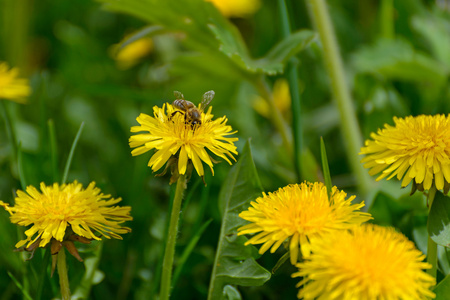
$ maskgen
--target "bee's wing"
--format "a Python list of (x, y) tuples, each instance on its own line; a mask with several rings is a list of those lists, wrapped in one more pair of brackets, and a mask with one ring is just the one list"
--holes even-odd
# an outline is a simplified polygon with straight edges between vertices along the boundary
[(178, 91), (174, 91), (175, 100), (176, 99), (184, 99), (184, 95), (180, 92)]
[(213, 99), (215, 95), (215, 92), (212, 90), (211, 90), (207, 92), (202, 96), (202, 100), (200, 104), (200, 109), (203, 111), (209, 104)]

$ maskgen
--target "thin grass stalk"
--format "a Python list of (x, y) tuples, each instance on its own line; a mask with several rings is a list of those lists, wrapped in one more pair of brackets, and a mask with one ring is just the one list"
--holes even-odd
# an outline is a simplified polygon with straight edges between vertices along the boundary
[(82, 132), (84, 127), (84, 122), (82, 122), (75, 138), (72, 144), (67, 161), (65, 167), (61, 183), (64, 184), (66, 183), (70, 167), (73, 157), (76, 147)]
[(358, 183), (358, 189), (361, 194), (365, 195), (369, 192), (371, 184), (371, 180), (361, 164), (358, 157), (359, 150), (363, 143), (361, 134), (347, 83), (342, 60), (329, 14), (326, 5), (325, 0), (308, 0), (310, 15), (319, 34), (323, 49), (323, 56), (328, 73), (331, 80), (332, 90), (335, 99), (340, 113), (341, 129), (346, 147), (346, 152), (348, 161)]
[(178, 229), (178, 224), (179, 220), (182, 201), (186, 183), (186, 175), (180, 175), (177, 181), (177, 184), (175, 194), (173, 201), (168, 232), (164, 256), (162, 269), (162, 273), (160, 291), (160, 300), (168, 300), (170, 296), (172, 274), (175, 251), (176, 240)]

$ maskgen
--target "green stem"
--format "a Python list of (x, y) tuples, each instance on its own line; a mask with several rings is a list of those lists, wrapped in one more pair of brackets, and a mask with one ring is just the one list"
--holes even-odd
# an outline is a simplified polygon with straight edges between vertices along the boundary
[[(427, 261), (430, 265), (431, 263), (432, 268), (427, 270), (427, 273), (436, 278), (437, 274), (437, 244), (431, 239), (430, 235), (428, 235), (427, 256)], [(430, 211), (436, 192), (436, 187), (434, 186), (429, 190), (427, 200), (428, 198), (428, 203), (429, 211)]]
[(169, 227), (166, 244), (163, 262), (162, 274), (160, 290), (160, 300), (168, 300), (170, 295), (172, 273), (175, 250), (177, 231), (178, 233), (178, 225), (183, 195), (183, 191), (185, 190), (186, 179), (186, 175), (180, 175), (178, 179), (174, 198), (172, 208)]
[[(294, 157), (295, 168), (297, 173), (298, 182), (300, 182), (302, 178), (301, 170), (302, 162), (301, 158), (302, 156), (303, 132), (301, 121), (301, 105), (300, 90), (298, 84), (299, 79), (297, 67), (298, 67), (298, 61), (293, 57), (288, 63), (286, 71), (286, 76), (289, 83), (291, 97), (292, 113), (292, 117)], [(278, 0), (278, 4), (282, 30), (282, 37), (285, 38), (291, 34), (291, 28), (287, 6), (285, 0)]]
[(280, 134), (282, 138), (283, 144), (289, 156), (291, 159), (293, 155), (292, 140), (292, 135), (290, 130), (282, 116), (281, 112), (275, 104), (272, 93), (266, 81), (264, 76), (260, 76), (256, 81), (252, 81), (260, 94), (262, 98), (266, 100), (269, 106), (271, 114), (271, 120), (277, 130)]
[(64, 248), (61, 248), (57, 255), (58, 255), (57, 260), (57, 266), (59, 278), (61, 294), (62, 300), (70, 300), (71, 296), (70, 295), (70, 290), (68, 276), (66, 261), (65, 252)]
[(17, 160), (17, 140), (14, 128), (11, 119), (9, 111), (5, 103), (6, 100), (4, 100), (0, 99), (1, 104), (4, 116), (6, 130), (12, 146), (12, 153), (13, 161), (16, 162)]
[(383, 0), (381, 1), (380, 12), (380, 32), (382, 37), (388, 39), (392, 39), (395, 37), (394, 22), (394, 9), (393, 0)]
[(332, 90), (340, 113), (341, 127), (342, 132), (346, 146), (347, 159), (354, 174), (358, 182), (358, 188), (361, 194), (366, 195), (370, 189), (371, 181), (368, 174), (360, 163), (358, 154), (363, 143), (361, 134), (346, 79), (342, 60), (328, 11), (326, 5), (325, 0), (308, 0), (310, 8), (310, 13), (320, 37), (323, 48), (323, 56), (328, 73), (331, 80)]

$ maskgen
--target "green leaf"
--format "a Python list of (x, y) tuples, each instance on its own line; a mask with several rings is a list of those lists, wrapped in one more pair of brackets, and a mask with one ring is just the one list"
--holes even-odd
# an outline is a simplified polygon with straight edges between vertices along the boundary
[(226, 285), (224, 289), (224, 292), (226, 299), (231, 300), (242, 300), (242, 298), (238, 290), (234, 287), (230, 285)]
[(259, 265), (255, 260), (258, 255), (255, 247), (251, 246), (243, 246), (247, 239), (243, 236), (237, 236), (237, 228), (248, 223), (237, 215), (242, 211), (248, 208), (250, 202), (261, 195), (262, 189), (252, 157), (250, 143), (247, 142), (238, 162), (231, 169), (222, 187), (219, 197), (219, 205), (222, 215), (222, 223), (210, 285), (208, 299), (212, 299), (216, 300), (224, 299), (224, 289), (226, 285), (257, 286), (264, 284), (271, 276), (270, 272)]
[(447, 275), (433, 290), (433, 291), (436, 295), (436, 300), (446, 300), (450, 294), (450, 275)]
[(247, 73), (262, 73), (273, 75), (283, 72), (285, 65), (290, 58), (309, 45), (315, 39), (315, 34), (309, 30), (301, 30), (292, 34), (284, 39), (271, 49), (263, 58), (253, 59), (250, 55), (244, 40), (238, 29), (211, 4), (203, 0), (130, 0), (126, 1), (112, 0), (98, 0), (105, 3), (105, 9), (130, 14), (149, 22), (163, 27), (167, 30), (187, 33), (188, 37), (184, 42), (192, 48), (209, 54), (213, 53), (217, 62), (226, 58), (233, 62), (235, 66)]
[(450, 34), (450, 22), (447, 17), (443, 17), (436, 14), (431, 14), (426, 17), (422, 16), (414, 16), (411, 23), (413, 28), (423, 36), (423, 37), (428, 43), (434, 56), (441, 62), (447, 66), (447, 68), (450, 68), (450, 39), (442, 37), (448, 37)]
[(117, 50), (117, 51), (122, 49), (128, 45), (142, 38), (147, 37), (151, 37), (165, 32), (165, 30), (160, 26), (156, 25), (154, 26), (147, 26), (135, 32), (120, 43), (120, 47)]
[(301, 30), (291, 34), (276, 45), (263, 57), (259, 59), (253, 59), (249, 56), (248, 51), (241, 39), (241, 36), (233, 30), (231, 32), (230, 28), (222, 27), (210, 24), (209, 26), (220, 43), (220, 50), (233, 60), (237, 65), (246, 71), (252, 73), (264, 73), (270, 75), (275, 75), (279, 73), (282, 73), (287, 62), (290, 58), (308, 46), (314, 40), (315, 36), (314, 32), (307, 30)]
[(438, 191), (436, 194), (432, 204), (428, 218), (427, 229), (428, 227), (428, 232), (431, 238), (436, 244), (441, 245), (446, 247), (450, 247), (450, 197), (444, 195), (442, 192)]
[(375, 46), (365, 47), (356, 52), (353, 58), (353, 65), (358, 72), (380, 74), (389, 79), (394, 79), (408, 81), (421, 81), (439, 85), (445, 82), (447, 74), (445, 67), (434, 59), (425, 54), (415, 50), (409, 42), (399, 39), (395, 40), (378, 40)]

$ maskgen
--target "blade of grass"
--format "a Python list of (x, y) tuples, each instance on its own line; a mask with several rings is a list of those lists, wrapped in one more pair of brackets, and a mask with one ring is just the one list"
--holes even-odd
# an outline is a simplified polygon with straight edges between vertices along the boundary
[(272, 269), (272, 274), (276, 274), (275, 273), (290, 257), (290, 253), (288, 250), (277, 262), (275, 266)]
[(19, 145), (17, 147), (17, 161), (19, 177), (20, 183), (23, 191), (25, 191), (26, 190), (27, 182), (23, 165), (23, 158), (21, 144), (20, 142)]
[(176, 287), (176, 282), (177, 282), (187, 260), (200, 239), (206, 229), (212, 221), (214, 219), (209, 219), (211, 220), (206, 221), (200, 228), (193, 236), (190, 240), (189, 244), (186, 246), (178, 262), (178, 265), (175, 270), (172, 282), (172, 286)]
[(332, 184), (331, 179), (326, 150), (323, 138), (321, 136), (320, 141), (321, 158), (322, 164), (323, 172), (325, 184), (327, 188), (327, 190), (328, 198), (331, 199)]
[(33, 299), (29, 294), (24, 288), (21, 283), (17, 280), (11, 272), (7, 271), (7, 272), (9, 276), (13, 281), (18, 288), (22, 291), (24, 298), (29, 300), (33, 300)]
[(51, 162), (52, 170), (52, 174), (53, 182), (58, 182), (59, 180), (58, 162), (57, 153), (56, 134), (55, 130), (54, 121), (50, 118), (47, 123), (48, 127), (50, 146)]
[(84, 127), (84, 122), (82, 122), (80, 126), (76, 136), (73, 142), (65, 167), (61, 183), (63, 184), (66, 182), (68, 174), (73, 157), (75, 150), (77, 144), (81, 135), (82, 131)]

